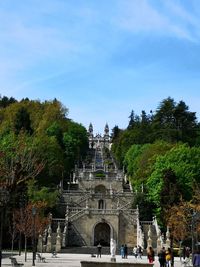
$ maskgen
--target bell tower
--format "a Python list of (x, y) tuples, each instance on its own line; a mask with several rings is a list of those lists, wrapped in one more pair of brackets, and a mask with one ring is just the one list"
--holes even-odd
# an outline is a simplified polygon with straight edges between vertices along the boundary
[(106, 147), (109, 148), (110, 137), (109, 134), (109, 127), (107, 123), (106, 124), (104, 130), (104, 142)]
[(91, 122), (89, 125), (88, 132), (89, 146), (89, 148), (92, 148), (93, 146), (93, 136), (94, 138), (93, 133), (93, 126)]
[(91, 122), (89, 125), (88, 131), (89, 135), (89, 136), (93, 136), (93, 126)]
[(109, 127), (107, 123), (106, 124), (104, 130), (104, 136), (109, 136)]

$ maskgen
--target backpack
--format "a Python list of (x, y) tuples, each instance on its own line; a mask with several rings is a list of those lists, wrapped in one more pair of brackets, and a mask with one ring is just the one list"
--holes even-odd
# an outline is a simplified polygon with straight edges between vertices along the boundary
[(166, 259), (167, 261), (171, 260), (171, 255), (169, 254), (166, 255)]

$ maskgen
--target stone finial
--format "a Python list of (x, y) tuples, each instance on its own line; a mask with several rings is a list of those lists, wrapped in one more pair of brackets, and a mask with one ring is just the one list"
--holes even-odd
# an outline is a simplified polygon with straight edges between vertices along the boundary
[(52, 248), (52, 239), (51, 234), (52, 232), (51, 225), (49, 225), (48, 230), (47, 244), (46, 248), (46, 252), (51, 252)]
[(57, 233), (56, 238), (56, 244), (55, 251), (58, 252), (61, 250), (61, 238), (60, 233), (61, 235), (60, 223), (58, 222), (57, 232), (56, 230)]
[(170, 242), (171, 244), (170, 239), (170, 233), (169, 228), (167, 225), (166, 239), (166, 246), (169, 247), (170, 247)]
[(37, 251), (39, 252), (43, 252), (43, 239), (41, 233), (38, 238)]
[(148, 241), (147, 239), (148, 247), (152, 247), (152, 239), (151, 238), (152, 234), (151, 229), (151, 225), (149, 225), (148, 236)]
[(67, 234), (67, 225), (66, 223), (63, 231), (62, 245), (64, 248), (66, 246)]
[(58, 252), (61, 250), (61, 239), (60, 235), (57, 235), (56, 238), (56, 244), (55, 251)]
[(152, 235), (151, 229), (151, 225), (149, 225), (148, 236), (150, 239)]
[(157, 254), (159, 252), (162, 246), (161, 236), (161, 232), (160, 228), (158, 228), (157, 237)]

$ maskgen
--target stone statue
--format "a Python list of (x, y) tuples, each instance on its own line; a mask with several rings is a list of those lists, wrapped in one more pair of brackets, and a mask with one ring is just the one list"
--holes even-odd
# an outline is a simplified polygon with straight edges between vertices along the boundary
[(115, 258), (116, 252), (116, 241), (112, 238), (111, 237), (110, 247), (111, 259), (114, 258)]

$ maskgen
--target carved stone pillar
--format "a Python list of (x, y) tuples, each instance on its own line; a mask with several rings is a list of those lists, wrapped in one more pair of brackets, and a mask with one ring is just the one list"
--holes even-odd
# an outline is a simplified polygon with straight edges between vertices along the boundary
[(170, 239), (170, 235), (169, 228), (167, 225), (166, 239), (166, 246), (169, 247), (170, 247), (170, 242), (171, 244)]
[(157, 254), (161, 249), (162, 245), (161, 240), (161, 232), (159, 228), (157, 235)]
[(61, 250), (61, 234), (60, 223), (58, 223), (57, 231), (56, 240), (56, 244), (55, 251), (58, 252)]
[(151, 235), (152, 237), (151, 229), (151, 225), (149, 225), (148, 236), (148, 238), (147, 243), (148, 247), (152, 247), (152, 242)]
[(43, 239), (41, 233), (38, 238), (37, 251), (39, 252), (43, 252)]
[(51, 226), (50, 224), (48, 230), (47, 243), (46, 248), (46, 252), (51, 252), (52, 250), (52, 238), (51, 234), (52, 234)]
[(64, 228), (62, 240), (62, 247), (66, 247), (67, 243), (67, 236), (68, 232), (67, 234), (68, 223), (66, 223)]

